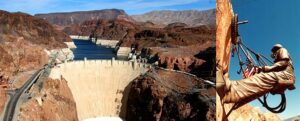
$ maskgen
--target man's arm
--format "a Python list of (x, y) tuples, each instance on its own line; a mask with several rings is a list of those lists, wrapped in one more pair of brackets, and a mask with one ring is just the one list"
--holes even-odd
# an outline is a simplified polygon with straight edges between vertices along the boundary
[(262, 68), (262, 71), (265, 72), (280, 71), (284, 70), (287, 67), (290, 60), (288, 51), (284, 48), (279, 49), (276, 53), (277, 53), (276, 59), (278, 61), (276, 62), (271, 66), (266, 66)]
[(288, 65), (289, 60), (287, 59), (283, 60), (282, 60), (275, 63), (271, 66), (265, 66), (262, 68), (263, 72), (268, 72), (277, 71), (281, 71), (285, 69)]

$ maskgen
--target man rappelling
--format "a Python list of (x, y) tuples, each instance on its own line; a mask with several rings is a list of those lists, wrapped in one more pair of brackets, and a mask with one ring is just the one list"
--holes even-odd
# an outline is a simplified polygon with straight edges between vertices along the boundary
[[(230, 81), (227, 75), (227, 74), (222, 75), (218, 75), (219, 79), (223, 80), (224, 83), (219, 83), (218, 87), (223, 87), (222, 89), (224, 93), (224, 98), (223, 96), (222, 102), (227, 103), (235, 103), (240, 101), (244, 101), (249, 102), (246, 100), (252, 100), (258, 98), (263, 94), (268, 92), (281, 93), (287, 88), (289, 89), (293, 89), (294, 87), (295, 79), (294, 72), (293, 63), (287, 49), (283, 48), (283, 46), (279, 44), (275, 44), (271, 50), (272, 52), (272, 57), (274, 60), (274, 64), (270, 66), (266, 66), (260, 67), (256, 69), (256, 74), (242, 80), (236, 81)], [(223, 73), (219, 73), (217, 74), (221, 74)]]
[(293, 63), (289, 53), (288, 52), (286, 48), (285, 48), (280, 44), (275, 44), (271, 50), (272, 51), (272, 55), (271, 56), (274, 60), (274, 64), (271, 66), (266, 66), (262, 67), (262, 71), (265, 73), (274, 72), (280, 72), (275, 74), (277, 74), (275, 78), (279, 81), (278, 83), (282, 86), (286, 86), (287, 88), (291, 90), (295, 88), (294, 85), (295, 81), (295, 77)]
[[(216, 73), (216, 85), (217, 93), (216, 100), (218, 121), (236, 120), (237, 116), (242, 111), (249, 109), (248, 106), (241, 107), (254, 100), (258, 100), (266, 109), (273, 113), (280, 113), (285, 110), (287, 103), (285, 95), (286, 91), (295, 89), (295, 77), (293, 63), (288, 50), (280, 44), (275, 44), (271, 49), (270, 47), (272, 60), (269, 59), (263, 55), (253, 50), (244, 44), (242, 38), (239, 34), (239, 25), (248, 23), (248, 21), (238, 21), (238, 15), (234, 14), (230, 0), (217, 0), (217, 12), (216, 16), (217, 20), (216, 25), (217, 25), (216, 40), (216, 62), (217, 66)], [(229, 66), (239, 67), (238, 74), (241, 74), (243, 78), (239, 80), (230, 80), (228, 73), (233, 71)], [(280, 95), (282, 99), (277, 101), (279, 105), (273, 107), (268, 105), (268, 101), (267, 99), (270, 94), (275, 95)], [(247, 40), (247, 42), (253, 42), (257, 43), (261, 36), (259, 33), (259, 37), (252, 37), (253, 40)], [(247, 118), (240, 115), (238, 119), (253, 120), (253, 115), (251, 115)], [(231, 57), (236, 56), (239, 62), (232, 61)], [(269, 34), (267, 38), (271, 38)]]
[[(237, 16), (234, 16), (232, 24), (232, 38), (231, 42), (233, 46), (231, 53), (237, 55), (239, 60), (240, 68), (240, 72), (242, 72), (244, 79), (234, 81), (229, 79), (228, 72), (223, 72), (222, 67), (218, 67), (217, 72), (217, 91), (221, 99), (221, 103), (235, 103), (235, 109), (253, 100), (257, 99), (268, 109), (272, 112), (277, 113), (282, 112), (285, 108), (285, 97), (284, 93), (286, 89), (293, 90), (294, 88), (295, 80), (293, 63), (289, 53), (281, 44), (275, 44), (271, 50), (272, 54), (271, 57), (275, 60), (272, 62), (268, 59), (264, 56), (260, 54), (255, 52), (244, 44), (241, 39), (238, 33), (237, 26), (240, 23), (248, 23), (246, 22), (237, 22)], [(281, 94), (282, 98), (279, 108), (272, 108), (268, 106), (266, 100), (266, 96), (268, 93), (275, 94)], [(241, 55), (245, 55), (246, 61), (243, 61)], [(259, 98), (264, 95), (264, 102)], [(268, 65), (265, 60), (270, 61), (271, 65)], [(255, 59), (250, 55), (253, 55), (257, 58)]]

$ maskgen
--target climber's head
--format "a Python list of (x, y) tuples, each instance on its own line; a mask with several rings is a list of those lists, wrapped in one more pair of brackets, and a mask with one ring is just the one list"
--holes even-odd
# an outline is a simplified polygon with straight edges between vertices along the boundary
[(271, 48), (272, 53), (271, 57), (274, 58), (275, 58), (276, 54), (276, 51), (283, 47), (281, 44), (275, 44), (272, 48), (272, 50)]
[(278, 50), (283, 47), (281, 44), (276, 44), (272, 47), (271, 51), (274, 53)]

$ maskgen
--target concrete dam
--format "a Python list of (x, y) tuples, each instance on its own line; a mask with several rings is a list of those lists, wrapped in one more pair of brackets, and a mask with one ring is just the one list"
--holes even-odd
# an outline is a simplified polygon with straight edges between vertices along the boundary
[(64, 78), (66, 80), (76, 102), (77, 112), (79, 120), (84, 120), (97, 117), (119, 117), (125, 119), (128, 95), (129, 92), (130, 82), (140, 75), (144, 73), (149, 70), (150, 66), (146, 64), (134, 62), (117, 60), (111, 59), (113, 60), (84, 60), (78, 61), (66, 62), (57, 66), (52, 69), (50, 74), (50, 78), (56, 79), (60, 79)]

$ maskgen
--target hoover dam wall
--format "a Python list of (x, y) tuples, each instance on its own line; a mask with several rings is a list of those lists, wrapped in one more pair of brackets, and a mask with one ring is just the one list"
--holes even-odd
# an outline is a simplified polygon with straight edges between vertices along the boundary
[(70, 88), (76, 103), (78, 116), (79, 120), (88, 119), (94, 117), (118, 117), (125, 118), (129, 87), (130, 82), (141, 74), (146, 72), (149, 67), (148, 65), (134, 62), (111, 60), (85, 60), (83, 61), (78, 61), (68, 62), (55, 67), (51, 70), (50, 77), (54, 79), (59, 79), (62, 77), (66, 79), (69, 87)]

